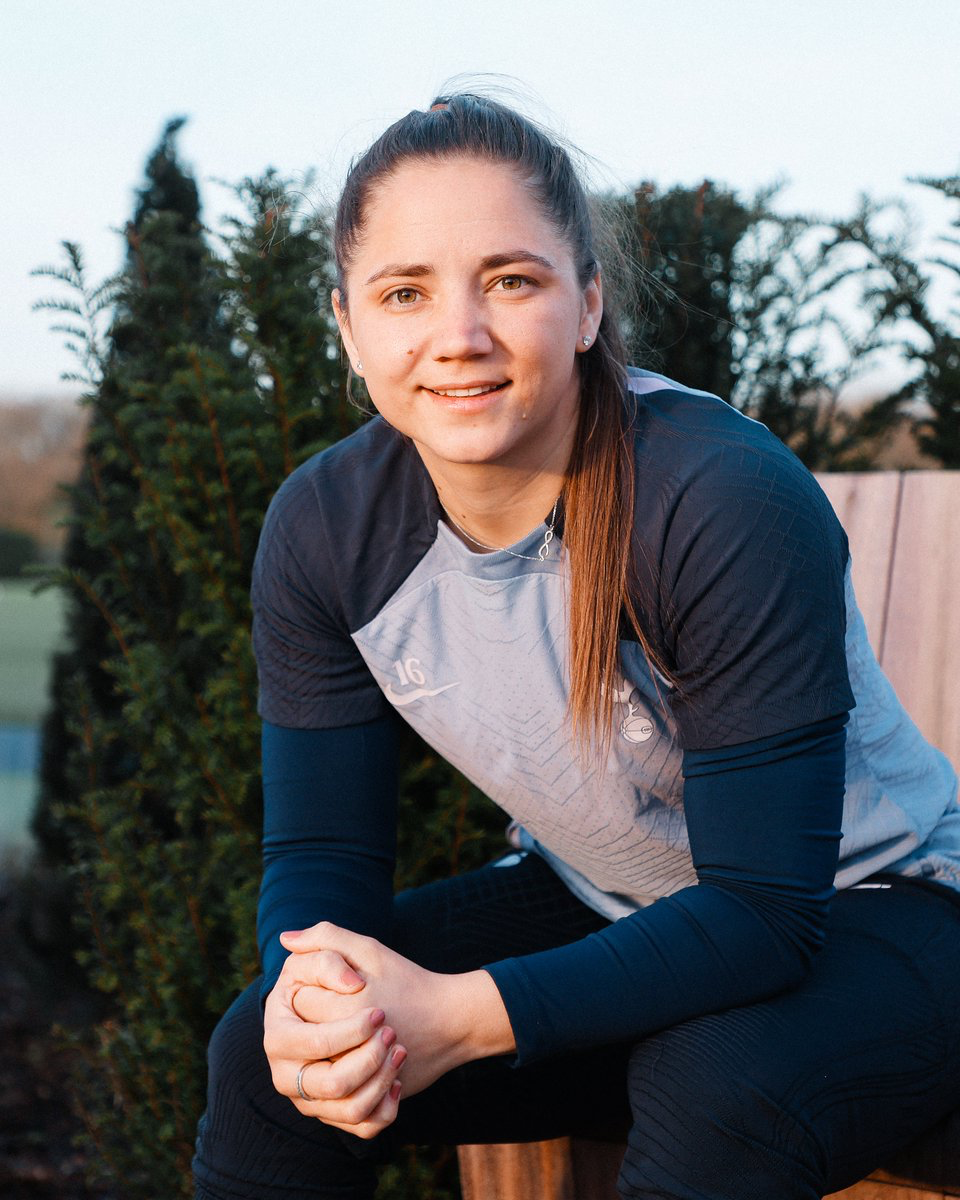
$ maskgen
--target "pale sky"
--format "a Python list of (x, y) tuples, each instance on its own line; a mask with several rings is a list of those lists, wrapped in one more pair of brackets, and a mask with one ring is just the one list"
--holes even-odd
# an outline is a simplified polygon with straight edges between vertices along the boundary
[(647, 177), (665, 186), (711, 178), (751, 195), (761, 185), (787, 180), (779, 207), (841, 216), (852, 211), (860, 192), (908, 199), (929, 236), (945, 230), (946, 206), (905, 180), (908, 175), (946, 175), (960, 170), (960, 0), (926, 0), (908, 11), (900, 0), (484, 0), (438, 4), (433, 0), (163, 0), (0, 0), (0, 225), (5, 233), (0, 261), (0, 394), (75, 392), (57, 377), (73, 365), (45, 314), (31, 312), (31, 302), (54, 291), (49, 281), (29, 278), (31, 267), (57, 262), (62, 238), (81, 242), (95, 280), (117, 268), (123, 251), (116, 230), (128, 219), (145, 160), (169, 116), (190, 116), (178, 144), (201, 181), (207, 223), (213, 226), (229, 201), (216, 179), (234, 181), (273, 165), (294, 178), (319, 170), (318, 201), (334, 197), (348, 159), (400, 114), (428, 103), (445, 79), (460, 72), (507, 74), (538, 98), (539, 114), (601, 163), (604, 183), (625, 188)]

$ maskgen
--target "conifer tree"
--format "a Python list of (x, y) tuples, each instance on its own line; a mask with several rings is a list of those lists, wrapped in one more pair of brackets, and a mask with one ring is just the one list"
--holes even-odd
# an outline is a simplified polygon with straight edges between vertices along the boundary
[[(952, 278), (952, 307), (944, 319), (936, 319), (924, 303), (926, 287), (918, 291), (902, 286), (891, 289), (890, 303), (901, 308), (908, 306), (925, 344), (908, 347), (908, 356), (921, 365), (921, 376), (908, 391), (910, 396), (924, 401), (927, 412), (918, 422), (918, 438), (921, 449), (939, 460), (947, 468), (960, 469), (960, 254), (960, 235), (944, 235), (939, 240), (946, 249), (932, 263)], [(916, 181), (934, 189), (953, 202), (960, 202), (960, 174), (947, 177), (920, 179)], [(960, 231), (960, 209), (954, 214), (951, 225)]]
[(882, 209), (865, 203), (851, 221), (833, 223), (799, 216), (783, 217), (772, 211), (773, 188), (747, 202), (707, 180), (696, 188), (676, 187), (662, 193), (651, 182), (641, 186), (627, 211), (641, 289), (650, 280), (640, 321), (631, 326), (629, 339), (634, 360), (723, 398), (769, 427), (812, 469), (833, 470), (868, 466), (868, 439), (878, 437), (898, 419), (905, 397), (899, 393), (855, 416), (840, 406), (840, 391), (882, 343), (891, 315), (874, 307), (866, 329), (851, 329), (839, 319), (833, 300), (839, 288), (853, 280), (869, 291), (878, 257), (904, 244), (902, 238), (883, 237), (875, 228)]
[(638, 264), (655, 285), (641, 311), (641, 319), (633, 329), (630, 348), (634, 361), (652, 361), (664, 374), (727, 399), (731, 396), (735, 380), (733, 297), (736, 280), (736, 250), (749, 226), (757, 220), (757, 211), (726, 189), (705, 181), (695, 188), (676, 186), (663, 193), (649, 180), (638, 188), (628, 215)]
[(77, 1057), (87, 1067), (82, 1094), (88, 1128), (103, 1173), (135, 1195), (165, 1197), (183, 1193), (203, 1083), (198, 1041), (253, 963), (250, 915), (256, 883), (256, 743), (249, 715), (255, 682), (249, 648), (239, 631), (255, 534), (240, 520), (251, 486), (232, 475), (227, 464), (233, 442), (251, 440), (242, 416), (260, 403), (233, 348), (222, 310), (222, 282), (200, 227), (197, 187), (176, 156), (177, 121), (170, 123), (150, 161), (133, 219), (126, 228), (127, 262), (113, 293), (114, 316), (95, 388), (86, 401), (93, 410), (82, 478), (73, 492), (72, 530), (62, 577), (72, 597), (69, 645), (55, 672), (55, 712), (48, 725), (48, 775), (41, 820), (49, 848), (66, 845), (88, 938), (85, 955), (92, 980), (114, 1000), (114, 1010)]

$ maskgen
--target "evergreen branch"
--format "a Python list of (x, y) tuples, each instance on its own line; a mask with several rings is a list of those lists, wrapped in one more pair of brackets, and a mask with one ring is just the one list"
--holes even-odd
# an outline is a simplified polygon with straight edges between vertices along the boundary
[(131, 661), (130, 648), (119, 624), (115, 619), (106, 604), (98, 594), (91, 583), (80, 572), (74, 571), (71, 575), (71, 579), (74, 584), (88, 599), (97, 609), (109, 627), (125, 659)]
[(128, 570), (123, 552), (113, 539), (108, 536), (108, 515), (111, 507), (103, 481), (100, 466), (95, 457), (88, 452), (85, 462), (93, 486), (99, 502), (98, 508), (94, 518), (104, 538), (104, 544), (116, 568), (124, 594), (133, 604), (138, 617), (146, 628), (151, 629), (155, 637), (160, 635), (149, 613), (139, 601), (139, 590), (134, 585)]
[[(84, 315), (83, 309), (79, 305), (72, 301), (48, 299), (34, 301), (31, 307), (32, 311), (50, 311), (66, 313), (80, 317)], [(33, 272), (30, 274), (39, 274), (39, 272)]]
[(242, 558), (242, 543), (233, 492), (216, 415), (210, 403), (204, 384), (204, 378), (198, 355), (191, 349), (190, 356), (200, 393), (201, 404), (211, 433), (221, 481), (226, 497), (229, 523), (232, 535), (234, 552), (238, 560)]
[(293, 470), (295, 465), (292, 454), (290, 434), (291, 428), (284, 380), (271, 362), (268, 369), (273, 385), (273, 399), (280, 429), (284, 474), (289, 475)]

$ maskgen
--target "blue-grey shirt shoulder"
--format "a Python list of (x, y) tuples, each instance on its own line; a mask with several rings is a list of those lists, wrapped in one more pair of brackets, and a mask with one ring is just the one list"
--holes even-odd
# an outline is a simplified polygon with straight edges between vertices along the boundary
[(262, 529), (251, 582), (253, 643), (258, 665), (261, 716), (276, 725), (293, 728), (332, 727), (370, 720), (382, 716), (386, 703), (350, 635), (373, 617), (425, 554), (436, 538), (435, 498), (415, 448), (377, 417), (348, 437), (308, 459), (283, 482), (271, 502)]
[(744, 414), (716, 395), (689, 387), (654, 372), (630, 367), (627, 376), (627, 392), (634, 405), (637, 435), (637, 450), (641, 462), (662, 462), (683, 475), (696, 474), (696, 468), (708, 462), (712, 468), (740, 468), (751, 456), (759, 461), (767, 460), (781, 470), (801, 477), (812, 476), (792, 451), (762, 423)]

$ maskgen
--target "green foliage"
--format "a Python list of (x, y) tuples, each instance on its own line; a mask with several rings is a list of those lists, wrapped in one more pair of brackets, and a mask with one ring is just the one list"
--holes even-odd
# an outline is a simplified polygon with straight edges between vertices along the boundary
[[(937, 320), (922, 303), (926, 288), (911, 291), (911, 276), (915, 279), (919, 272), (916, 266), (889, 301), (908, 311), (925, 336), (925, 344), (919, 348), (911, 347), (907, 353), (921, 366), (921, 375), (906, 392), (924, 403), (926, 411), (919, 421), (919, 442), (922, 449), (936, 458), (947, 468), (960, 469), (960, 254), (960, 237), (948, 235), (939, 239), (945, 249), (930, 265), (941, 269), (952, 282), (953, 307), (945, 320)], [(926, 178), (916, 181), (934, 189), (953, 202), (960, 202), (960, 174), (942, 178)], [(960, 230), (960, 209), (953, 216), (952, 227)]]
[(23, 531), (0, 527), (0, 579), (11, 579), (19, 577), (24, 567), (38, 562), (39, 548), (35, 539), (29, 534)]
[[(737, 250), (736, 295), (733, 308), (736, 323), (733, 404), (773, 430), (813, 470), (868, 469), (874, 445), (900, 418), (903, 397), (896, 395), (855, 414), (841, 400), (841, 390), (871, 364), (873, 355), (886, 343), (888, 319), (863, 301), (873, 282), (876, 260), (890, 247), (901, 244), (907, 233), (902, 225), (889, 234), (881, 229), (889, 212), (864, 200), (852, 221), (832, 222), (797, 216), (785, 218), (772, 214), (765, 199), (757, 206), (755, 222)], [(860, 300), (861, 326), (855, 327), (837, 315), (843, 298)]]
[[(653, 182), (641, 185), (631, 202), (621, 202), (618, 221), (626, 230), (646, 302), (626, 328), (632, 359), (725, 398), (776, 433), (813, 470), (869, 469), (877, 446), (902, 419), (908, 399), (922, 393), (935, 413), (941, 413), (935, 451), (932, 432), (925, 446), (942, 457), (954, 404), (957, 343), (930, 315), (926, 305), (927, 275), (911, 258), (911, 231), (905, 213), (896, 204), (876, 205), (864, 199), (851, 219), (839, 221), (776, 214), (770, 206), (776, 191), (764, 191), (749, 202), (707, 180), (695, 188), (677, 187), (661, 193)], [(880, 349), (901, 345), (896, 330), (905, 319), (931, 339), (931, 350), (909, 352), (928, 364), (922, 380), (855, 413), (841, 400), (841, 390), (871, 365)], [(839, 317), (844, 308), (858, 310), (858, 323)]]
[[(195, 187), (176, 165), (173, 123), (151, 160), (134, 221), (126, 228), (127, 266), (114, 289), (114, 317), (88, 402), (93, 410), (83, 472), (72, 494), (71, 534), (60, 580), (71, 596), (70, 645), (55, 666), (55, 707), (45, 731), (45, 789), (37, 824), (49, 853), (67, 853), (87, 939), (83, 953), (90, 979), (115, 1000), (115, 1012), (80, 1058), (88, 1067), (83, 1106), (104, 1174), (136, 1195), (172, 1196), (183, 1190), (203, 1084), (201, 1039), (255, 962), (249, 914), (256, 889), (258, 805), (253, 663), (245, 633), (247, 576), (258, 529), (239, 515), (263, 507), (271, 488), (254, 474), (232, 473), (229, 460), (270, 444), (262, 401), (234, 353), (222, 309), (220, 270), (204, 244)], [(252, 421), (265, 425), (256, 444)]]
[(732, 310), (735, 275), (735, 250), (759, 213), (743, 203), (731, 192), (706, 181), (695, 188), (675, 187), (661, 194), (654, 183), (643, 183), (626, 213), (639, 262), (656, 287), (653, 300), (631, 333), (631, 361), (644, 362), (652, 353), (657, 369), (677, 380), (696, 381), (696, 386), (725, 398), (731, 396), (734, 380), (734, 360)]

